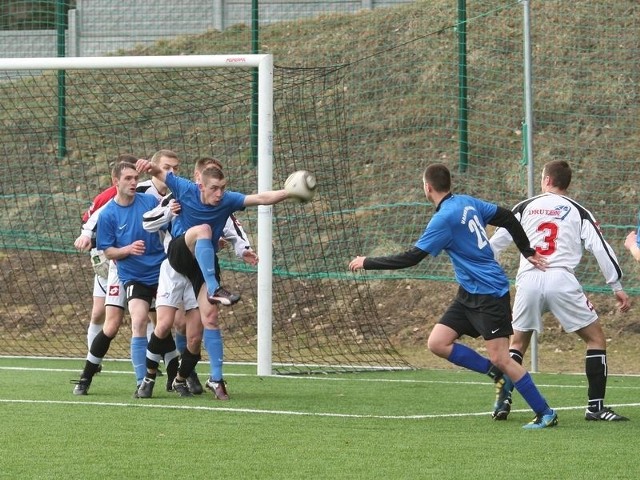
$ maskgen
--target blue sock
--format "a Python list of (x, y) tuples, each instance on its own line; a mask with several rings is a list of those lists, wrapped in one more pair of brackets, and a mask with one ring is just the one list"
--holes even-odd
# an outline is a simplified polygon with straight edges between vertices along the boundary
[(175, 336), (175, 341), (176, 347), (179, 353), (181, 354), (186, 350), (187, 346), (187, 340), (186, 335), (184, 335), (176, 331)]
[(146, 335), (145, 337), (132, 337), (131, 341), (130, 350), (131, 359), (136, 378), (136, 382), (139, 386), (146, 374), (146, 354), (148, 342)]
[(464, 344), (454, 343), (452, 351), (447, 360), (457, 365), (479, 373), (486, 374), (491, 367), (491, 362), (486, 358), (477, 353), (477, 352)]
[(540, 415), (549, 413), (551, 409), (544, 398), (539, 391), (528, 372), (521, 378), (521, 379), (514, 383), (515, 388), (521, 395), (536, 414)]
[(223, 377), (222, 373), (223, 357), (223, 342), (220, 330), (213, 330), (204, 328), (203, 339), (204, 345), (208, 355), (210, 364), (210, 375), (212, 380), (221, 380)]
[(215, 252), (210, 239), (200, 239), (196, 241), (195, 248), (195, 257), (203, 275), (207, 288), (208, 294), (212, 294), (218, 289), (219, 285), (215, 275)]

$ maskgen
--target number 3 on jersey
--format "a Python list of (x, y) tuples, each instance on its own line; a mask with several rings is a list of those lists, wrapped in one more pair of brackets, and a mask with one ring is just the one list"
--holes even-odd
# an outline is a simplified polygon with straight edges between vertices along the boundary
[(479, 249), (483, 249), (489, 242), (488, 237), (477, 215), (474, 215), (468, 222), (468, 227), (470, 231), (476, 235), (477, 243)]
[(541, 245), (537, 245), (535, 249), (539, 254), (544, 255), (552, 255), (556, 250), (556, 241), (558, 234), (558, 228), (557, 224), (550, 222), (543, 222), (537, 227), (537, 231), (543, 233), (543, 242)]

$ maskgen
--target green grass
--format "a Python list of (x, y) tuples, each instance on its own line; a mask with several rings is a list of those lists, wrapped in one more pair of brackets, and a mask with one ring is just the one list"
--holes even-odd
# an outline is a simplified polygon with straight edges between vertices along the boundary
[(133, 400), (132, 395), (135, 386), (129, 362), (106, 362), (104, 371), (95, 380), (87, 397), (73, 397), (69, 380), (77, 377), (82, 360), (41, 360), (1, 358), (0, 363), (0, 406), (2, 413), (0, 444), (0, 479), (217, 478), (267, 479), (338, 478), (372, 479), (377, 478), (493, 478), (510, 475), (521, 479), (559, 478), (637, 478), (636, 442), (640, 429), (639, 377), (610, 377), (607, 401), (633, 420), (617, 425), (583, 421), (586, 391), (583, 375), (534, 375), (537, 383), (552, 405), (559, 410), (559, 427), (541, 431), (526, 431), (520, 427), (533, 416), (517, 393), (512, 414), (506, 423), (490, 420), (493, 391), (489, 378), (457, 370), (428, 370), (294, 377), (257, 377), (253, 366), (230, 365), (225, 368), (232, 400), (224, 403), (213, 400), (209, 394), (183, 400), (165, 391), (160, 381), (152, 400)]

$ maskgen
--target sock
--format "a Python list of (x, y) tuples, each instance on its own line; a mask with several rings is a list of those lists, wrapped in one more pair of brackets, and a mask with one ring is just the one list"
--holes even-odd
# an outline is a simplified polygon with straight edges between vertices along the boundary
[(88, 361), (94, 364), (100, 365), (100, 364), (107, 353), (111, 342), (113, 338), (107, 337), (101, 329), (95, 337), (92, 343), (87, 356), (87, 361)]
[(212, 380), (217, 381), (221, 380), (223, 377), (222, 373), (223, 357), (223, 342), (220, 330), (218, 329), (214, 330), (204, 328), (203, 339), (205, 348), (209, 357), (210, 367), (210, 376)]
[(149, 370), (157, 370), (159, 363), (162, 358), (162, 342), (153, 332), (148, 341), (146, 353), (146, 368)]
[[(163, 358), (165, 365), (169, 365), (173, 360), (179, 361), (180, 355), (177, 349), (174, 346), (173, 350), (170, 351), (165, 354)], [(176, 366), (176, 370), (177, 372), (177, 368)]]
[[(519, 350), (515, 349), (510, 349), (509, 351), (511, 358), (515, 360), (518, 364), (523, 365), (523, 354)], [(511, 392), (514, 390), (514, 384), (508, 375), (504, 375), (505, 384), (504, 388)]]
[(492, 366), (491, 362), (486, 358), (477, 353), (476, 351), (465, 345), (458, 343), (454, 343), (452, 351), (447, 360), (457, 365), (479, 373), (487, 374)]
[(528, 371), (521, 379), (514, 383), (515, 389), (520, 393), (527, 403), (537, 415), (547, 414), (551, 409), (544, 398), (539, 391), (529, 373)]
[(99, 324), (90, 323), (87, 330), (87, 339), (88, 351), (91, 347), (91, 345), (93, 341), (100, 331), (101, 333), (103, 325)]
[(607, 371), (606, 350), (590, 349), (586, 351), (585, 366), (585, 370), (588, 382), (588, 407), (590, 411), (595, 412), (604, 409), (604, 400), (606, 388), (607, 376)]
[(201, 357), (200, 354), (194, 354), (186, 348), (182, 354), (180, 360), (178, 374), (179, 372), (180, 377), (185, 378), (189, 377), (189, 376), (195, 368)]
[(179, 353), (181, 354), (187, 350), (187, 339), (186, 335), (181, 334), (183, 333), (176, 332), (175, 337), (175, 341), (176, 347)]
[(178, 371), (179, 359), (179, 353), (176, 347), (173, 337), (169, 331), (169, 335), (163, 340), (164, 353), (163, 358), (166, 367), (167, 373), (167, 382), (173, 381), (176, 376)]
[(86, 360), (85, 365), (83, 371), (81, 375), (81, 379), (86, 379), (91, 380), (97, 371), (100, 365), (92, 362), (88, 360)]
[(523, 364), (523, 353), (516, 349), (511, 348), (509, 351), (510, 355), (515, 361), (521, 365)]
[(86, 359), (85, 366), (81, 375), (81, 378), (91, 380), (99, 368), (101, 363), (109, 348), (112, 338), (106, 336), (101, 328), (100, 330), (95, 336), (92, 342)]
[(210, 239), (197, 239), (195, 246), (195, 257), (201, 269), (207, 287), (207, 291), (209, 295), (213, 294), (219, 287), (218, 281), (216, 280), (215, 273), (215, 252)]
[(173, 349), (176, 354), (171, 359), (167, 361), (167, 357), (165, 355), (165, 363), (167, 375), (167, 384), (172, 383), (176, 376), (177, 376), (179, 364), (179, 357), (177, 354), (177, 350)]
[(487, 374), (494, 382), (504, 377), (504, 373), (494, 365), (492, 363)]
[(146, 365), (146, 357), (148, 342), (146, 336), (142, 337), (132, 337), (130, 346), (131, 352), (131, 359), (136, 378), (137, 386), (141, 383), (147, 372)]
[(147, 332), (146, 337), (147, 335), (147, 340), (149, 341), (151, 337), (151, 334), (153, 334), (155, 327), (156, 326), (150, 320), (147, 324)]

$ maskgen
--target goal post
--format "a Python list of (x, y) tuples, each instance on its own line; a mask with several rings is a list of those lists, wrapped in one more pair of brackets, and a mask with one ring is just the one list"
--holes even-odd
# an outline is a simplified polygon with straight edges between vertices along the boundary
[[(258, 127), (257, 131), (258, 145), (257, 159), (258, 171), (258, 192), (272, 190), (273, 181), (273, 56), (269, 54), (234, 54), (228, 55), (118, 56), (104, 57), (0, 58), (0, 67), (4, 70), (12, 71), (37, 70), (84, 70), (107, 69), (207, 68), (211, 67), (240, 68), (258, 68)], [(258, 249), (261, 259), (258, 264), (257, 355), (257, 374), (261, 376), (272, 375), (272, 347), (271, 343), (272, 327), (272, 222), (273, 213), (271, 206), (258, 206)]]
[[(248, 209), (238, 214), (260, 258), (256, 268), (239, 261), (232, 247), (218, 251), (223, 286), (242, 295), (243, 301), (220, 309), (219, 322), (224, 333), (224, 361), (257, 365), (257, 375), (402, 369), (410, 367), (391, 344), (366, 277), (345, 272), (345, 259), (362, 249), (353, 192), (347, 121), (349, 92), (345, 84), (348, 66), (301, 68), (274, 65), (272, 55), (127, 56), (64, 58), (0, 59), (0, 147), (3, 153), (3, 181), (0, 193), (0, 285), (0, 336), (7, 339), (0, 347), (0, 355), (85, 357), (94, 275), (87, 255), (72, 248), (80, 229), (80, 216), (95, 196), (111, 184), (109, 164), (122, 152), (147, 157), (160, 149), (169, 148), (181, 157), (180, 176), (187, 177), (199, 157), (218, 157), (234, 191), (263, 192), (283, 183), (292, 171), (312, 170), (321, 185), (314, 201), (304, 205), (294, 202)], [(127, 322), (109, 349), (109, 358), (126, 358), (130, 354)], [(59, 115), (64, 116), (65, 152), (56, 147)], [(257, 152), (253, 141), (256, 128), (251, 124), (257, 101)], [(60, 72), (64, 72), (64, 91), (58, 89)], [(66, 101), (62, 109), (58, 100), (62, 95)]]

